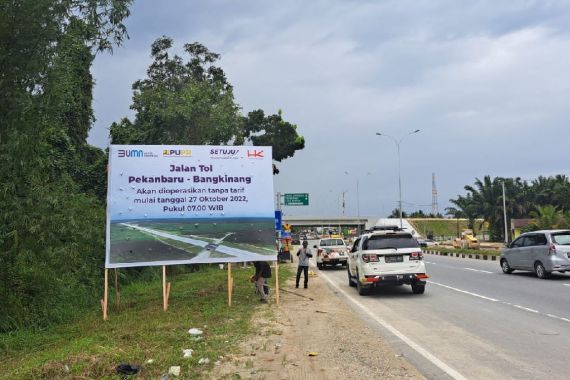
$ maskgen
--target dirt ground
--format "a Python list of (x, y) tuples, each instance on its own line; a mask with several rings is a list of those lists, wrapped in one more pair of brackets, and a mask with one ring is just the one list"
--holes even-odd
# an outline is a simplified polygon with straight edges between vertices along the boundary
[(211, 374), (213, 379), (345, 379), (349, 378), (368, 379), (425, 379), (422, 375), (401, 356), (394, 352), (377, 333), (368, 327), (328, 286), (325, 280), (318, 277), (318, 270), (310, 268), (314, 275), (309, 277), (309, 289), (295, 289), (293, 279), (280, 291), (280, 306), (276, 305), (274, 293), (269, 304), (261, 304), (259, 313), (254, 321), (260, 333), (241, 344), (241, 354), (224, 358)]

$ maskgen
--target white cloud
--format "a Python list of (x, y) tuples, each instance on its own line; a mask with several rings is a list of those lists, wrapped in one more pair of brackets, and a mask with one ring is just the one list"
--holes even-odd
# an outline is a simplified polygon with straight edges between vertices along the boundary
[[(132, 41), (113, 56), (97, 59), (95, 69), (97, 80), (96, 93), (97, 133), (129, 112), (132, 82), (142, 77), (149, 62), (148, 53), (151, 40), (163, 34), (173, 36), (177, 44), (199, 41), (222, 55), (221, 65), (235, 88), (236, 98), (246, 112), (259, 107), (271, 113), (283, 108), (285, 118), (298, 125), (307, 142), (307, 148), (280, 165), (281, 173), (276, 179), (276, 190), (314, 193), (311, 207), (294, 209), (294, 213), (319, 214), (334, 211), (339, 194), (347, 189), (354, 196), (356, 186), (341, 173), (347, 170), (363, 180), (360, 188), (361, 214), (388, 212), (396, 206), (396, 157), (394, 144), (375, 136), (376, 130), (399, 137), (418, 127), (423, 132), (406, 138), (402, 146), (402, 172), (405, 200), (414, 206), (431, 202), (431, 172), (437, 172), (440, 209), (476, 178), (486, 174), (508, 176), (542, 174), (563, 166), (570, 112), (566, 105), (570, 87), (567, 72), (570, 62), (569, 5), (563, 1), (456, 2), (452, 0), (432, 1), (292, 1), (273, 3), (252, 0), (236, 6), (230, 1), (200, 2), (168, 2), (159, 13), (147, 4), (137, 6), (130, 21)], [(548, 143), (550, 155), (530, 154)]]

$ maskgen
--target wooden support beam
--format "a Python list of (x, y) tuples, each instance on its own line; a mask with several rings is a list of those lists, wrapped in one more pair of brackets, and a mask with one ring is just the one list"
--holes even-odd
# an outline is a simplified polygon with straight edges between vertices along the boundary
[(103, 298), (101, 301), (103, 316), (103, 320), (107, 320), (107, 316), (108, 296), (108, 270), (109, 269), (105, 268), (104, 273), (104, 293)]
[(233, 281), (231, 269), (232, 266), (231, 263), (228, 263), (227, 266), (227, 274), (228, 294), (228, 306), (231, 307), (232, 305), (232, 295)]
[(167, 312), (170, 290), (170, 283), (167, 283), (166, 278), (166, 266), (162, 266), (163, 288), (163, 310)]

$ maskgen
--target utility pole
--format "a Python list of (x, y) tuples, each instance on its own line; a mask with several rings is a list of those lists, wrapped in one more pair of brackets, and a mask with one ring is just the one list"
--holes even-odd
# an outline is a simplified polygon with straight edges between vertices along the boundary
[(502, 188), (503, 204), (504, 224), (504, 240), (505, 244), (508, 244), (508, 231), (507, 220), (506, 207), (505, 188), (504, 179), (502, 182)]

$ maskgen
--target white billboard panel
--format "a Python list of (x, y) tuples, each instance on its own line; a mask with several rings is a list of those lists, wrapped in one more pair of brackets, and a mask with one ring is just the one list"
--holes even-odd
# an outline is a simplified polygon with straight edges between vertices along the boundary
[(272, 158), (271, 147), (226, 146), (111, 145), (109, 153), (107, 216), (106, 268), (141, 266), (276, 260), (273, 189)]

